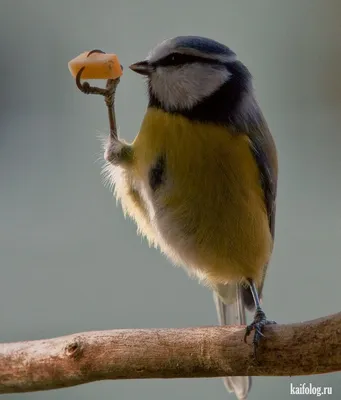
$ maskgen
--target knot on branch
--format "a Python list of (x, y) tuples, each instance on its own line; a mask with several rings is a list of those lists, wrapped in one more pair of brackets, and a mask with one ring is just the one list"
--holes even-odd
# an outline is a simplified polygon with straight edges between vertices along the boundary
[(81, 337), (75, 337), (77, 338), (73, 338), (72, 341), (65, 346), (65, 355), (71, 359), (80, 360), (78, 359), (82, 356), (84, 348), (83, 346)]

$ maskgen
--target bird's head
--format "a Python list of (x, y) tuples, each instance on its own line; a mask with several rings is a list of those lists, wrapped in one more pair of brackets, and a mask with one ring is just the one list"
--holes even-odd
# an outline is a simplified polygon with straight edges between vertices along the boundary
[(245, 90), (252, 79), (248, 71), (238, 60), (235, 53), (224, 45), (208, 38), (193, 36), (179, 36), (164, 41), (155, 47), (149, 54), (145, 60), (132, 64), (129, 69), (147, 77), (150, 97), (153, 97), (166, 111), (189, 111), (217, 92), (221, 87), (234, 80), (235, 84), (231, 86), (231, 96), (236, 96), (236, 88), (241, 85), (240, 90)]

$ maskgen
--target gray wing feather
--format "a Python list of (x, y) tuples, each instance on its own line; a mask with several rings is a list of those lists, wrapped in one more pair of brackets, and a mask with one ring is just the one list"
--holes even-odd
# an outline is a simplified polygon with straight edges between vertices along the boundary
[[(274, 241), (275, 235), (275, 220), (276, 208), (277, 186), (278, 169), (277, 150), (272, 136), (266, 121), (255, 98), (250, 96), (244, 109), (240, 117), (239, 121), (236, 121), (235, 126), (238, 132), (247, 134), (250, 140), (250, 146), (260, 173), (260, 182), (264, 195), (264, 201), (267, 212), (270, 231)], [(253, 308), (253, 299), (249, 289), (244, 289), (243, 294), (246, 307), (251, 311)], [(265, 265), (263, 271), (263, 279), (258, 289), (258, 293), (261, 298), (264, 281), (267, 269), (267, 265)]]

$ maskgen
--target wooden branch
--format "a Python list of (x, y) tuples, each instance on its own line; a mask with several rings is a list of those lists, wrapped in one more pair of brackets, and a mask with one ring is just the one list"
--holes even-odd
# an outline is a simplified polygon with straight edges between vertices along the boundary
[(244, 328), (231, 326), (223, 327), (205, 327), (182, 329), (120, 330), (81, 333), (53, 339), (0, 344), (0, 394), (54, 389), (67, 387), (107, 379), (120, 379), (214, 377), (242, 375), (281, 376), (305, 375), (341, 371), (341, 312), (335, 315), (299, 324), (269, 326), (265, 328), (266, 339), (259, 348), (259, 364), (255, 362), (252, 355), (252, 338), (247, 345), (243, 342)]

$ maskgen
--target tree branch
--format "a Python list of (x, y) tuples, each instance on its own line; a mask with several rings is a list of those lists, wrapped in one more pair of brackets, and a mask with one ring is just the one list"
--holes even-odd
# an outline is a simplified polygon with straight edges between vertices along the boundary
[(341, 371), (341, 312), (334, 315), (316, 320), (298, 324), (269, 326), (264, 329), (267, 337), (259, 347), (259, 364), (253, 360), (251, 338), (248, 344), (243, 343), (244, 328), (239, 326), (188, 328), (184, 329), (118, 330), (80, 333), (53, 339), (0, 344), (0, 394), (54, 389), (67, 387), (107, 379), (121, 379), (214, 377), (242, 375), (280, 376), (307, 375)]

